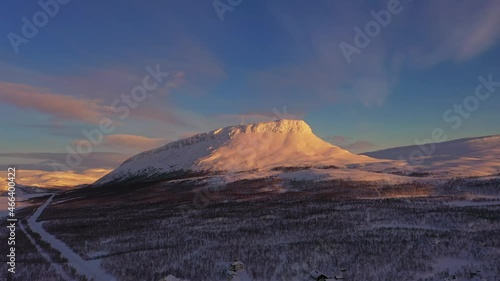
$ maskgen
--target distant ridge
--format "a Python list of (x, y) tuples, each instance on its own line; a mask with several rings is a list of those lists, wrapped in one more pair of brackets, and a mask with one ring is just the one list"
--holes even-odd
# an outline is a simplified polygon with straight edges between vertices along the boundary
[[(459, 157), (469, 156), (472, 157), (482, 157), (490, 155), (494, 151), (500, 146), (500, 135), (490, 135), (492, 136), (473, 137), (457, 139), (438, 143), (435, 143), (435, 151), (429, 156), (444, 155)], [(419, 145), (410, 145), (406, 146), (397, 147), (369, 152), (359, 154), (381, 159), (390, 159), (397, 160), (400, 156), (408, 156), (413, 150), (419, 150)], [(429, 143), (423, 145), (429, 147)], [(491, 148), (493, 151), (486, 151)]]
[(414, 166), (418, 166), (431, 171), (439, 170), (450, 173), (475, 175), (479, 176), (494, 175), (500, 174), (500, 135), (493, 135), (491, 136), (476, 137), (457, 139), (439, 143), (422, 145), (423, 146), (414, 145), (391, 148), (362, 154), (371, 157), (379, 159), (399, 160), (404, 159)]

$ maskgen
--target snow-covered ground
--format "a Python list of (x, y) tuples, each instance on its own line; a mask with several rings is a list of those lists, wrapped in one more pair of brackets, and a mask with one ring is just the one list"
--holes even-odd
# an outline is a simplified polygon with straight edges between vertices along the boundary
[[(76, 194), (77, 200), (61, 200), (59, 205), (50, 205), (45, 228), (62, 239), (83, 257), (94, 257), (102, 254), (102, 266), (120, 281), (158, 280), (171, 273), (182, 279), (202, 281), (223, 281), (222, 272), (227, 271), (227, 261), (238, 256), (247, 266), (247, 279), (255, 281), (303, 281), (309, 279), (308, 272), (315, 268), (331, 275), (340, 273), (340, 268), (347, 268), (345, 280), (408, 281), (426, 277), (428, 281), (442, 281), (455, 274), (464, 280), (465, 276), (479, 270), (487, 280), (494, 280), (500, 267), (498, 231), (499, 227), (497, 198), (499, 181), (493, 178), (451, 181), (439, 186), (409, 182), (403, 183), (353, 182), (346, 180), (318, 180), (304, 177), (320, 168), (281, 172), (279, 176), (291, 174), (291, 179), (274, 178), (235, 181), (211, 194), (198, 206), (188, 196), (184, 201), (190, 211), (180, 212), (180, 192), (185, 189), (195, 192), (199, 184), (222, 184), (201, 177), (188, 181), (175, 181), (138, 189), (121, 194), (118, 187), (116, 192), (96, 199), (109, 204), (92, 204), (92, 200)], [(84, 201), (92, 205), (92, 213), (80, 207)], [(140, 271), (124, 269), (134, 267), (138, 259), (141, 265)], [(134, 203), (117, 200), (121, 196), (134, 199)], [(55, 214), (55, 210), (65, 210), (65, 216)], [(85, 243), (77, 241), (79, 235), (86, 237)], [(96, 223), (108, 225), (106, 228), (93, 227)], [(141, 193), (149, 196), (142, 201), (138, 198)], [(377, 194), (372, 188), (377, 186), (382, 187)], [(275, 192), (274, 186), (282, 187), (282, 191)], [(149, 204), (152, 197), (159, 201)], [(341, 174), (343, 169), (333, 169)]]
[(61, 265), (53, 262), (49, 254), (45, 253), (45, 252), (27, 232), (23, 224), (19, 224), (21, 231), (27, 236), (31, 243), (35, 246), (37, 250), (46, 260), (51, 262), (51, 265), (60, 276), (66, 280), (72, 280), (72, 278), (66, 273)]
[(292, 180), (310, 180), (321, 181), (337, 179), (349, 180), (364, 181), (384, 181), (388, 183), (404, 183), (411, 182), (415, 180), (415, 178), (384, 173), (377, 173), (368, 171), (356, 170), (354, 173), (352, 169), (334, 169), (330, 170), (320, 169), (308, 169), (306, 170), (280, 173), (279, 176), (282, 178)]
[(39, 234), (43, 240), (49, 243), (54, 248), (60, 251), (63, 256), (68, 259), (68, 263), (72, 266), (81, 274), (85, 276), (90, 280), (101, 281), (115, 281), (116, 279), (101, 268), (100, 264), (100, 260), (85, 260), (81, 257), (65, 244), (49, 233), (44, 229), (41, 222), (37, 222), (37, 220), (45, 209), (51, 202), (54, 196), (52, 196), (41, 206), (40, 206), (28, 220), (28, 224), (31, 230)]
[(235, 276), (235, 277), (230, 280), (232, 281), (252, 281), (252, 280), (247, 271), (243, 269), (243, 270), (238, 271)]
[(397, 160), (403, 159), (409, 162), (413, 168), (417, 168), (437, 174), (441, 174), (448, 177), (459, 176), (463, 177), (470, 176), (481, 176), (500, 175), (500, 135), (460, 139), (438, 143), (430, 143), (419, 146), (415, 145), (393, 148), (366, 153), (364, 155), (380, 159)]

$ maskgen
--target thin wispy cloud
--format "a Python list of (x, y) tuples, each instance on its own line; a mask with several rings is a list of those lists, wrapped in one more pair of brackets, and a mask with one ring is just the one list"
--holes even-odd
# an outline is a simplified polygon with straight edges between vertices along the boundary
[(420, 27), (415, 30), (417, 34), (422, 33), (426, 33), (426, 40), (422, 40), (413, 46), (409, 55), (411, 55), (415, 64), (427, 66), (432, 66), (436, 64), (447, 60), (451, 60), (457, 63), (464, 62), (477, 56), (497, 44), (500, 34), (500, 17), (498, 17), (498, 12), (500, 5), (499, 1), (428, 1), (426, 9), (417, 10), (414, 18), (423, 17), (426, 19)]
[(98, 123), (101, 118), (107, 113), (113, 112), (110, 107), (103, 104), (100, 100), (92, 99), (78, 98), (60, 94), (55, 94), (46, 89), (33, 87), (29, 85), (5, 82), (0, 82), (0, 101), (4, 103), (13, 105), (21, 109), (34, 110), (62, 120), (69, 120), (92, 123)]
[[(345, 40), (351, 40), (354, 35), (352, 30), (354, 26), (366, 23), (366, 17), (370, 16), (369, 11), (357, 10), (355, 4), (342, 2), (342, 4), (321, 2), (323, 11), (320, 15), (309, 13), (299, 13), (296, 6), (302, 6), (300, 10), (312, 8), (301, 4), (293, 4), (285, 8), (281, 5), (275, 5), (271, 8), (275, 13), (283, 31), (291, 41), (289, 48), (291, 58), (286, 65), (276, 66), (256, 72), (252, 78), (251, 83), (256, 84), (255, 91), (280, 98), (289, 98), (293, 102), (310, 108), (325, 103), (342, 103), (359, 102), (366, 106), (380, 106), (389, 95), (397, 79), (399, 69), (393, 66), (393, 58), (387, 54), (384, 41), (380, 38), (375, 38), (369, 47), (354, 59), (352, 63), (348, 63), (339, 48), (339, 43)], [(339, 17), (347, 20), (341, 23)]]
[[(370, 39), (370, 44), (359, 53), (352, 56), (352, 62), (347, 63), (339, 47), (340, 42), (352, 42), (355, 35), (354, 27), (364, 28), (365, 24), (373, 20), (371, 10), (376, 12), (385, 8), (387, 4), (384, 0), (377, 2), (369, 7), (360, 8), (359, 0), (351, 2), (320, 2), (315, 5), (292, 3), (285, 6), (277, 3), (269, 4), (270, 9), (290, 41), (289, 47), (285, 51), (291, 54), (285, 65), (272, 66), (254, 73), (249, 83), (254, 91), (263, 95), (278, 99), (286, 98), (297, 104), (311, 108), (310, 103), (347, 103), (356, 102), (368, 107), (383, 105), (399, 83), (400, 72), (405, 68), (428, 67), (447, 61), (462, 63), (475, 57), (497, 44), (500, 33), (500, 19), (498, 12), (500, 5), (497, 1), (433, 1), (414, 3), (401, 1), (402, 11), (399, 15), (393, 15), (389, 25), (383, 28), (377, 36)], [(321, 7), (322, 13), (301, 12)], [(404, 34), (409, 38), (401, 39)]]
[(150, 138), (142, 136), (137, 135), (125, 134), (114, 134), (112, 135), (105, 136), (103, 142), (103, 146), (117, 148), (121, 149), (124, 151), (132, 149), (139, 152), (146, 150), (148, 150), (162, 146), (169, 142), (169, 139), (159, 138)]

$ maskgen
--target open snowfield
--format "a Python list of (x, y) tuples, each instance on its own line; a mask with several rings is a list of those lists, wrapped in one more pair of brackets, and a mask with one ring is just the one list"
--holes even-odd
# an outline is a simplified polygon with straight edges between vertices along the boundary
[[(498, 198), (499, 181), (494, 179), (486, 180), (451, 181), (439, 186), (411, 183), (381, 185), (375, 182), (358, 182), (341, 179), (324, 181), (278, 179), (242, 180), (216, 188), (201, 180), (158, 184), (132, 189), (124, 186), (101, 189), (90, 188), (55, 196), (52, 202), (40, 215), (38, 224), (53, 238), (41, 236), (64, 255), (68, 256), (67, 246), (82, 259), (78, 261), (70, 259), (69, 264), (90, 264), (100, 262), (106, 273), (120, 281), (147, 280), (157, 281), (169, 274), (185, 280), (214, 281), (225, 280), (222, 273), (227, 270), (228, 262), (237, 257), (245, 263), (249, 280), (259, 281), (284, 280), (309, 280), (308, 273), (315, 268), (332, 275), (339, 273), (340, 268), (346, 268), (345, 280), (378, 280), (382, 281), (419, 280), (443, 280), (452, 273), (464, 279), (470, 272), (480, 270), (487, 280), (495, 280), (500, 271), (500, 202)], [(57, 239), (66, 246), (51, 243), (50, 239)]]
[(27, 222), (32, 231), (39, 234), (42, 240), (49, 243), (54, 248), (61, 252), (62, 256), (67, 259), (69, 264), (76, 269), (77, 272), (89, 280), (102, 281), (114, 281), (114, 278), (101, 269), (99, 259), (87, 260), (82, 259), (81, 257), (65, 244), (61, 241), (46, 231), (43, 227), (41, 222), (37, 222), (37, 220), (43, 212), (47, 206), (51, 203), (53, 196), (52, 196), (28, 218)]

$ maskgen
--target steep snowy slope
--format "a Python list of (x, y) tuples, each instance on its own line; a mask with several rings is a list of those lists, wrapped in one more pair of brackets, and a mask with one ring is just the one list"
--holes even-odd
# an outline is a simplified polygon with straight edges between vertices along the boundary
[(405, 159), (411, 164), (427, 170), (444, 172), (454, 174), (483, 176), (496, 174), (500, 173), (500, 135), (492, 136), (459, 139), (435, 144), (428, 144), (420, 146), (416, 145), (411, 146), (399, 147), (367, 153), (363, 154), (372, 157), (382, 159)]
[(143, 178), (160, 177), (168, 177), (169, 173), (185, 171), (237, 172), (255, 170), (268, 170), (278, 167), (301, 166), (332, 166), (343, 167), (348, 164), (369, 163), (380, 161), (366, 156), (356, 155), (338, 147), (332, 145), (316, 137), (309, 126), (302, 120), (279, 120), (279, 121), (236, 126), (223, 128), (210, 132), (196, 135), (192, 137), (170, 143), (162, 147), (138, 154), (126, 161), (118, 168), (94, 183), (98, 185), (113, 181), (119, 181), (137, 177)]

